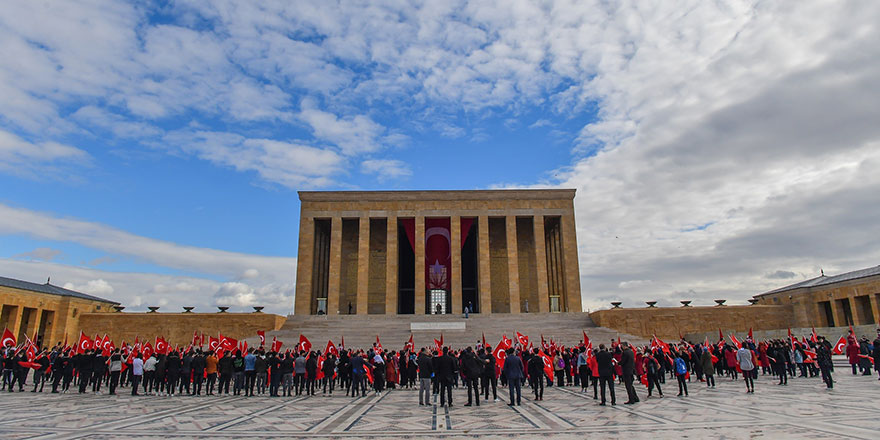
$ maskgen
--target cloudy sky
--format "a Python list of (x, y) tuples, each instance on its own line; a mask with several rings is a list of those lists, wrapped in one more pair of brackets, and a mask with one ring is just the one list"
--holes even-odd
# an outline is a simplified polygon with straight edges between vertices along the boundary
[(0, 276), (57, 284), (119, 301), (134, 311), (156, 304), (169, 312), (191, 304), (204, 311), (223, 304), (243, 311), (256, 304), (281, 314), (292, 311), (298, 219), (297, 190), (462, 189), (521, 187), (574, 187), (584, 308), (596, 309), (615, 299), (634, 306), (651, 299), (670, 306), (685, 298), (705, 305), (720, 297), (741, 304), (753, 294), (818, 275), (820, 268), (830, 274), (880, 265), (880, 3), (874, 1), (540, 1), (458, 2), (201, 1), (135, 2), (88, 0), (61, 2), (6, 1), (0, 23)]

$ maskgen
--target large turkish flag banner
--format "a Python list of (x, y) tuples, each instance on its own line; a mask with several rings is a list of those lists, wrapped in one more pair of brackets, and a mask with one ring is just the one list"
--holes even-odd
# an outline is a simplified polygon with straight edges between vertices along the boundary
[(450, 218), (430, 218), (425, 220), (425, 270), (427, 289), (433, 289), (448, 290), (450, 285), (451, 273), (451, 247), (450, 222)]

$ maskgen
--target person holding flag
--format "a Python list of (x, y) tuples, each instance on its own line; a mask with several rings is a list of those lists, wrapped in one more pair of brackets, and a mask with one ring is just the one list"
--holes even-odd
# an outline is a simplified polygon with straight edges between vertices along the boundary
[(710, 351), (708, 348), (704, 348), (701, 353), (699, 361), (702, 367), (703, 373), (705, 377), (707, 388), (715, 388), (715, 381), (714, 376), (715, 370), (714, 365), (715, 361), (713, 358), (717, 359)]
[(753, 352), (749, 349), (741, 345), (736, 354), (737, 361), (747, 387), (747, 393), (754, 393), (754, 380), (757, 372), (754, 360), (756, 358)]

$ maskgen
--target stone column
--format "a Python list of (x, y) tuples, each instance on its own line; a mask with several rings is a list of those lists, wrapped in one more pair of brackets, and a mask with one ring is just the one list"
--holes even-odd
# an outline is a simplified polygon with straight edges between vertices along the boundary
[(564, 311), (581, 313), (582, 309), (578, 259), (578, 253), (575, 229), (575, 223), (574, 210), (561, 217), (563, 255), (566, 301), (566, 307)]
[(415, 280), (414, 292), (415, 314), (420, 315), (426, 314), (426, 306), (425, 295), (426, 291), (425, 268), (425, 220), (424, 216), (415, 216), (414, 252)]
[(847, 326), (844, 313), (841, 306), (838, 302), (836, 297), (831, 296), (829, 300), (832, 308), (832, 314), (835, 322), (835, 326)]
[(546, 250), (544, 219), (543, 215), (537, 215), (533, 217), (534, 229), (534, 242), (536, 247), (535, 251), (537, 271), (538, 305), (538, 312), (545, 313), (549, 312), (549, 295), (547, 269)]
[(341, 285), (341, 256), (342, 234), (342, 221), (341, 217), (333, 217), (331, 220), (331, 230), (329, 248), (328, 293), (328, 314), (339, 314), (340, 291)]
[(878, 304), (878, 294), (871, 293), (869, 296), (870, 306), (872, 310), (872, 314), (874, 319), (880, 321), (880, 304)]
[(18, 341), (21, 328), (21, 324), (23, 320), (23, 316), (24, 308), (22, 305), (17, 305), (13, 313), (10, 313), (10, 319), (7, 325), (12, 333)]
[(385, 315), (393, 315), (398, 313), (398, 230), (397, 217), (391, 214), (387, 219), (386, 248), (386, 282), (385, 305)]
[(478, 216), (478, 267), (479, 289), (479, 296), (480, 300), (479, 309), (481, 314), (487, 314), (492, 313), (491, 296), (490, 261), (488, 216)]
[(460, 216), (452, 216), (450, 219), (450, 236), (451, 268), (452, 272), (451, 281), (451, 293), (452, 301), (451, 308), (451, 313), (463, 313), (462, 294), (461, 257), (461, 243), (460, 239), (461, 233)]
[(307, 315), (311, 313), (313, 256), (315, 235), (314, 218), (304, 216), (301, 212), (299, 236), (299, 244), (297, 258), (296, 280), (294, 313), (298, 315)]
[(872, 324), (870, 323), (863, 323), (861, 317), (861, 313), (859, 313), (859, 308), (856, 302), (856, 298), (854, 294), (850, 293), (847, 297), (850, 305), (850, 308), (853, 321), (853, 325)]
[(357, 300), (357, 310), (356, 314), (361, 315), (368, 314), (368, 295), (369, 273), (369, 254), (370, 232), (370, 217), (360, 217), (358, 220), (359, 224), (358, 243)]
[(520, 296), (519, 271), (518, 266), (518, 253), (516, 227), (516, 217), (509, 215), (505, 217), (506, 227), (506, 234), (508, 258), (509, 297), (510, 313), (521, 313)]

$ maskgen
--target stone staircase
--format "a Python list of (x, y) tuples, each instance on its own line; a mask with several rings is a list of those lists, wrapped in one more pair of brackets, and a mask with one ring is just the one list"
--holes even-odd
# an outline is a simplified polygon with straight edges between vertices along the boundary
[[(312, 343), (314, 349), (323, 349), (328, 339), (339, 345), (342, 336), (347, 347), (370, 347), (378, 335), (384, 348), (396, 350), (401, 348), (412, 333), (416, 347), (432, 346), (435, 338), (439, 339), (442, 331), (444, 344), (453, 347), (462, 347), (476, 344), (485, 332), (486, 342), (493, 346), (497, 344), (503, 333), (513, 340), (517, 331), (527, 335), (535, 345), (539, 347), (541, 335), (549, 342), (550, 338), (569, 347), (582, 342), (584, 330), (595, 346), (615, 340), (619, 337), (632, 343), (643, 344), (647, 342), (644, 338), (620, 333), (614, 330), (596, 326), (587, 313), (531, 313), (527, 314), (498, 314), (486, 315), (472, 314), (467, 320), (461, 315), (388, 315), (290, 316), (280, 330), (267, 333), (267, 343), (276, 337), (289, 347), (297, 342), (300, 334), (305, 335)], [(427, 329), (411, 331), (411, 323)], [(248, 338), (249, 343), (257, 342), (258, 338)]]

